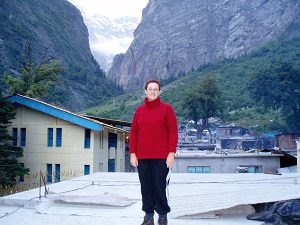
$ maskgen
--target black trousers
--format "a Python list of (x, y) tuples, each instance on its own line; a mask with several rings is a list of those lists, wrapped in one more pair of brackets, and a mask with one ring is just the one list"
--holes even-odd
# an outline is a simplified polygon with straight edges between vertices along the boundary
[(166, 165), (166, 159), (143, 159), (138, 161), (138, 171), (139, 179), (141, 184), (142, 204), (142, 210), (146, 213), (154, 213), (154, 209), (159, 215), (170, 213), (170, 209), (166, 195), (166, 178), (168, 174), (169, 170)]

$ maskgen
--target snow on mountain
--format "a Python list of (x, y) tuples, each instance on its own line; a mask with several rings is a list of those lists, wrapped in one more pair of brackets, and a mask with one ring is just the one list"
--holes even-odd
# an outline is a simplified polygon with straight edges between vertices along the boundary
[(95, 58), (100, 65), (102, 69), (107, 70), (110, 68), (113, 58), (117, 54), (126, 52), (126, 51), (133, 39), (133, 32), (137, 26), (139, 22), (139, 18), (133, 17), (111, 18), (104, 16), (98, 16), (96, 15), (92, 17), (84, 17), (84, 20), (89, 32), (89, 38), (91, 50)]
[(108, 71), (111, 66), (113, 58), (117, 54), (126, 52), (133, 39), (133, 32), (140, 22), (142, 14), (142, 10), (147, 4), (148, 0), (113, 0), (109, 1), (103, 0), (84, 0), (86, 1), (78, 0), (68, 0), (80, 10), (89, 33), (89, 39), (91, 51), (94, 57), (104, 71)]

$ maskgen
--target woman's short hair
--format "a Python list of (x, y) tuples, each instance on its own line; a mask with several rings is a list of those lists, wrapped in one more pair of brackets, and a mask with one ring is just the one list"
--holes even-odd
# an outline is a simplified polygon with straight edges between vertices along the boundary
[(152, 79), (150, 81), (149, 79), (146, 83), (144, 88), (145, 88), (146, 91), (149, 83), (154, 83), (158, 84), (159, 88), (160, 91), (160, 82), (158, 80)]

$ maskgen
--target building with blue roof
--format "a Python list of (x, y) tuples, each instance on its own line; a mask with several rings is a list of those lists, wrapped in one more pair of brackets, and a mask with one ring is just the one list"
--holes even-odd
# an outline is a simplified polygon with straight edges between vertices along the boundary
[(121, 172), (125, 171), (125, 145), (127, 131), (109, 124), (104, 123), (98, 120), (74, 113), (39, 100), (17, 94), (6, 98), (15, 106), (16, 116), (9, 129), (13, 138), (13, 145), (18, 146), (23, 148), (24, 154), (20, 161), (25, 167), (30, 169), (30, 174), (20, 180), (29, 183), (38, 182), (38, 175), (41, 171), (46, 177), (46, 181), (50, 183), (68, 179), (75, 177), (97, 172)]

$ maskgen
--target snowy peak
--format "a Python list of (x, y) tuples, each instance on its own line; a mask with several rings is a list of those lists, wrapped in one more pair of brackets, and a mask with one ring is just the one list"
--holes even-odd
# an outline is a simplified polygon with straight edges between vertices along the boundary
[(110, 68), (113, 58), (117, 54), (126, 52), (127, 48), (131, 43), (133, 39), (133, 32), (139, 23), (139, 19), (135, 17), (128, 17), (116, 18), (112, 19), (105, 16), (101, 16), (85, 17), (83, 14), (85, 23), (88, 28), (89, 34), (89, 38), (91, 50), (95, 58), (100, 65), (102, 69), (107, 70)]

